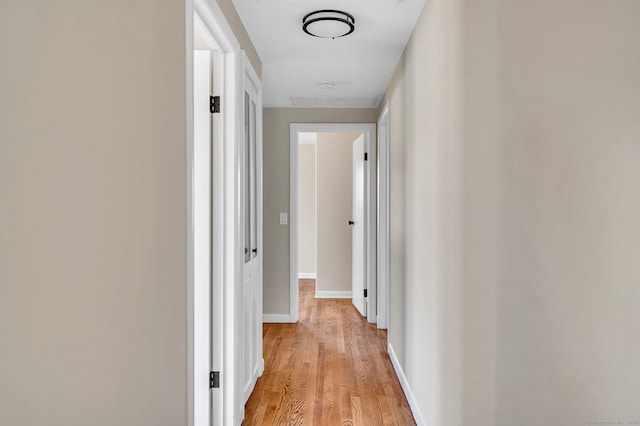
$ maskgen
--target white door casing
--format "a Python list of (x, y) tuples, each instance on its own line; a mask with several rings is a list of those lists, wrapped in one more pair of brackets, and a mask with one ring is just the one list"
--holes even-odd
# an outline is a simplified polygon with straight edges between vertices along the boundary
[(388, 329), (389, 299), (390, 274), (389, 269), (389, 167), (390, 121), (389, 104), (387, 104), (383, 109), (378, 122), (378, 210), (378, 275), (378, 313), (377, 320), (378, 328), (383, 329)]
[[(187, 426), (194, 426), (199, 412), (195, 411), (199, 392), (210, 396), (211, 402), (207, 407), (212, 426), (227, 425), (239, 425), (242, 420), (241, 413), (235, 407), (245, 405), (236, 394), (241, 387), (241, 379), (237, 373), (235, 358), (240, 351), (236, 346), (238, 338), (237, 316), (241, 302), (236, 291), (240, 284), (243, 260), (236, 254), (240, 243), (240, 227), (238, 199), (239, 139), (241, 132), (241, 110), (237, 107), (242, 87), (242, 66), (240, 46), (217, 3), (204, 0), (187, 0), (186, 5), (186, 76), (187, 96), (186, 100), (187, 140), (187, 263), (188, 365)], [(197, 184), (203, 183), (196, 176), (197, 161), (195, 141), (194, 92), (194, 64), (193, 49), (194, 33), (196, 29), (205, 40), (213, 56), (213, 87), (216, 94), (222, 97), (221, 113), (213, 115), (210, 180), (211, 229), (210, 250), (211, 308), (210, 323), (212, 339), (210, 369), (220, 372), (220, 388), (210, 390), (208, 380), (204, 390), (201, 373), (196, 374), (196, 329), (201, 329), (203, 318), (196, 315), (196, 305), (200, 302), (196, 292), (195, 280), (196, 272), (196, 235), (195, 226)]]
[[(297, 263), (298, 247), (298, 133), (346, 133), (360, 132), (364, 134), (365, 149), (368, 153), (369, 162), (374, 165), (377, 161), (376, 123), (290, 123), (290, 201), (289, 212), (290, 250), (289, 254), (290, 262), (290, 307), (288, 315), (269, 315), (269, 322), (288, 322), (295, 323), (298, 319), (298, 267)], [(369, 322), (376, 323), (376, 300), (377, 252), (376, 248), (377, 216), (376, 212), (377, 204), (376, 190), (377, 186), (377, 167), (367, 167), (365, 177), (365, 191), (369, 194), (365, 209), (365, 216), (368, 223), (365, 229), (365, 240), (367, 244), (365, 252), (365, 262), (367, 270), (365, 285), (368, 290), (369, 310), (367, 318)]]
[(365, 182), (365, 164), (364, 157), (365, 153), (364, 140), (364, 136), (361, 135), (353, 141), (353, 156), (352, 160), (353, 164), (353, 195), (352, 199), (353, 203), (352, 216), (350, 223), (352, 231), (352, 301), (354, 305), (363, 316), (367, 316), (367, 302), (364, 296), (365, 282), (366, 275), (365, 262), (366, 243), (365, 238), (365, 207), (366, 203)]

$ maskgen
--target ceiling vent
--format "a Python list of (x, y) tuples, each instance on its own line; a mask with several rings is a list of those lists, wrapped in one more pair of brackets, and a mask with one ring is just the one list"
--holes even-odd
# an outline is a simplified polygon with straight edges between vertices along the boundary
[(325, 108), (336, 107), (372, 108), (378, 106), (378, 97), (333, 97), (323, 96), (321, 97), (291, 97), (292, 105), (298, 107), (327, 107)]

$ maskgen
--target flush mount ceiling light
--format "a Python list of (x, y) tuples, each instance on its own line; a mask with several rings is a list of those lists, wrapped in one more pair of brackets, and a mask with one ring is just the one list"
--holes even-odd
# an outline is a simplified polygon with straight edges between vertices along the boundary
[(351, 34), (355, 29), (355, 20), (353, 16), (345, 12), (334, 10), (318, 10), (308, 14), (302, 19), (303, 24), (302, 28), (304, 32), (312, 36), (323, 38), (329, 38), (333, 39)]

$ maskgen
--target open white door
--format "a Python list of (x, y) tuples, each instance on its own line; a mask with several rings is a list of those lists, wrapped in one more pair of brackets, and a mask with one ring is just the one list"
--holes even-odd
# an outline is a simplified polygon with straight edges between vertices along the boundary
[(352, 300), (354, 305), (363, 316), (367, 316), (367, 311), (366, 300), (364, 296), (365, 282), (365, 255), (366, 251), (365, 230), (365, 210), (366, 202), (365, 179), (365, 164), (364, 157), (365, 153), (364, 140), (364, 135), (360, 135), (353, 143), (353, 217), (350, 223), (352, 226)]
[(212, 76), (211, 53), (207, 50), (194, 51), (194, 151), (193, 178), (194, 197), (193, 202), (194, 250), (194, 364), (195, 381), (193, 393), (194, 397), (194, 426), (207, 426), (211, 425), (210, 408), (210, 395), (208, 377), (211, 367), (211, 276), (211, 150), (212, 143), (211, 126), (211, 116), (209, 109)]

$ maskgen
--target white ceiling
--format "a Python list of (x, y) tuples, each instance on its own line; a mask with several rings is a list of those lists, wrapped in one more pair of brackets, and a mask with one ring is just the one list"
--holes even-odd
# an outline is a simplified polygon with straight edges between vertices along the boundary
[[(261, 58), (263, 66), (263, 103), (265, 107), (377, 107), (419, 16), (425, 0), (232, 0)], [(323, 9), (337, 9), (352, 14), (355, 19), (355, 31), (347, 36), (335, 39), (323, 39), (310, 36), (302, 31), (302, 19), (307, 13)], [(327, 81), (334, 82), (333, 88), (321, 88), (320, 83)]]

